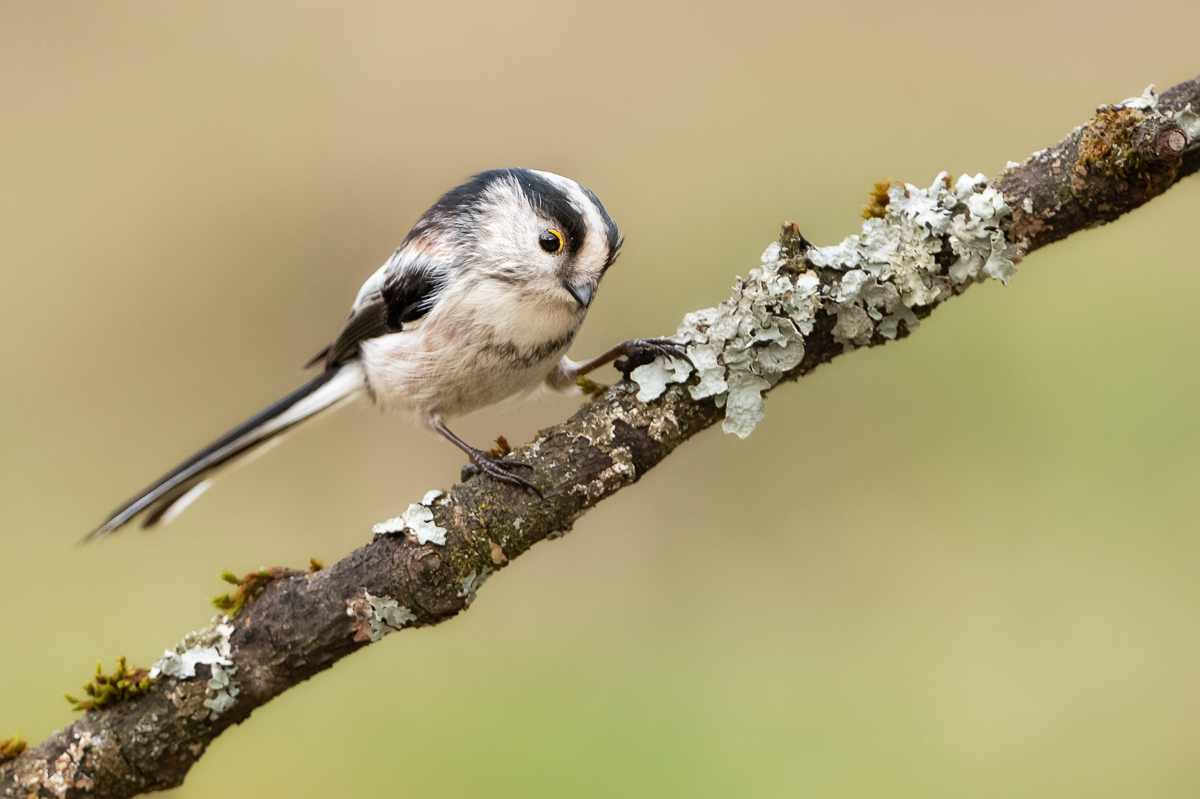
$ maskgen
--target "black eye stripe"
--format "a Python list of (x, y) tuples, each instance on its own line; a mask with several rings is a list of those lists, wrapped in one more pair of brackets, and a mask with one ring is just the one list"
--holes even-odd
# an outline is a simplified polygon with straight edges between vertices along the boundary
[(588, 189), (581, 187), (582, 190), (600, 212), (605, 224), (606, 243), (608, 251), (608, 257), (605, 264), (605, 269), (612, 265), (619, 253), (623, 240), (615, 223), (607, 212), (597, 196)]
[(563, 189), (549, 180), (528, 170), (520, 169), (507, 170), (536, 211), (545, 218), (554, 222), (562, 232), (567, 250), (571, 256), (575, 256), (582, 244), (587, 231), (583, 215), (571, 202), (569, 197)]
[(589, 231), (582, 212), (573, 205), (566, 191), (555, 183), (527, 169), (511, 168), (478, 173), (466, 183), (447, 192), (420, 219), (406, 238), (404, 243), (430, 229), (460, 227), (467, 230), (483, 208), (489, 187), (496, 181), (503, 180), (514, 182), (538, 214), (562, 234), (564, 239), (563, 250), (572, 257), (577, 254), (589, 232), (603, 236), (608, 250), (607, 266), (614, 261), (621, 244), (621, 239), (617, 227), (595, 195), (585, 188), (580, 187), (599, 212), (604, 223), (603, 231)]

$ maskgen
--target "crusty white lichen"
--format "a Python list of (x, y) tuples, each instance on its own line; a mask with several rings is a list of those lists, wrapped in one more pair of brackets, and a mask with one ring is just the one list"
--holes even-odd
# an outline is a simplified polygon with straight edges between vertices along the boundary
[(391, 534), (409, 530), (419, 544), (432, 543), (438, 545), (446, 545), (446, 530), (433, 523), (434, 517), (431, 507), (445, 494), (439, 490), (432, 490), (426, 493), (420, 504), (411, 504), (402, 515), (374, 525), (372, 530), (376, 535)]
[[(832, 246), (809, 250), (808, 257), (813, 266), (841, 273), (830, 282), (811, 269), (799, 273), (783, 256), (779, 243), (772, 243), (762, 255), (762, 265), (734, 287), (734, 295), (720, 306), (686, 315), (674, 338), (685, 346), (695, 370), (680, 360), (662, 357), (633, 371), (631, 377), (639, 383), (638, 397), (643, 403), (657, 400), (672, 383), (683, 383), (695, 371), (700, 379), (686, 388), (694, 399), (711, 397), (727, 411), (722, 429), (745, 439), (764, 415), (763, 393), (804, 360), (804, 337), (811, 333), (819, 309), (837, 318), (831, 333), (846, 351), (868, 344), (878, 336), (888, 339), (898, 336), (901, 322), (911, 331), (919, 322), (912, 308), (936, 304), (969, 283), (995, 278), (1006, 284), (1014, 271), (1013, 253), (998, 225), (1012, 211), (983, 175), (961, 177), (952, 188), (945, 172), (927, 190), (908, 184), (891, 185), (885, 218), (864, 221), (862, 232)], [(946, 269), (937, 258), (947, 244), (953, 259)]]
[(612, 462), (610, 466), (602, 470), (593, 481), (572, 486), (570, 494), (582, 494), (590, 501), (596, 501), (626, 485), (632, 483), (636, 478), (636, 471), (629, 448), (620, 446), (615, 446), (607, 451)]
[[(683, 391), (681, 386), (662, 387), (665, 397), (652, 408), (640, 403), (625, 404), (624, 394), (646, 389), (619, 384), (593, 402), (587, 413), (567, 423), (565, 434), (600, 450), (612, 463), (585, 479), (582, 473), (568, 491), (574, 495), (582, 495), (589, 505), (638, 480), (638, 474), (633, 452), (617, 439), (618, 424), (644, 429), (653, 440), (663, 442), (678, 435), (682, 427), (675, 413)], [(645, 365), (651, 369), (669, 375), (676, 375), (673, 380), (685, 381), (692, 368), (685, 361)], [(563, 530), (549, 533), (548, 538), (562, 537)], [(532, 454), (540, 445), (535, 442), (529, 447)]]
[(207, 692), (203, 705), (211, 710), (214, 716), (228, 710), (233, 704), (240, 690), (238, 681), (231, 678), (238, 671), (231, 658), (230, 634), (234, 631), (228, 616), (217, 614), (205, 628), (187, 634), (173, 650), (164, 650), (164, 656), (157, 661), (150, 670), (149, 675), (152, 679), (162, 675), (182, 680), (195, 679), (197, 665), (204, 664), (210, 666), (210, 678), (207, 684)]
[[(12, 775), (17, 787), (22, 790), (18, 795), (8, 791), (5, 796), (37, 796), (39, 789), (43, 789), (58, 797), (63, 797), (73, 789), (86, 792), (94, 789), (93, 779), (81, 770), (89, 751), (104, 749), (108, 744), (109, 733), (105, 731), (95, 734), (85, 731), (72, 733), (66, 748), (52, 763), (44, 759), (37, 759), (21, 764)], [(55, 730), (54, 737), (61, 735), (60, 731)]]

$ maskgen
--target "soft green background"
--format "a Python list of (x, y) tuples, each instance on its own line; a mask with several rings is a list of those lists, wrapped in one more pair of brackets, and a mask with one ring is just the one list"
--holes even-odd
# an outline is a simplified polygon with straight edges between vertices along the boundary
[[(335, 333), (355, 292), (436, 196), (475, 170), (519, 164), (572, 175), (601, 196), (628, 239), (573, 351), (580, 358), (627, 337), (670, 333), (684, 312), (720, 302), (789, 218), (822, 245), (854, 233), (869, 184), (890, 176), (927, 186), (939, 170), (992, 173), (1061, 137), (1096, 107), (1200, 72), (1195, 1), (828, 4), (662, 3), (2, 3), (0, 11), (0, 664), (0, 732), (37, 741), (74, 718), (61, 696), (121, 653), (144, 665), (211, 616), (218, 571), (336, 560), (369, 539), (371, 525), (454, 478), (463, 458), (448, 444), (365, 405), (339, 413), (222, 483), (166, 531), (74, 546), (114, 505), (215, 435), (299, 384), (301, 364)], [(664, 797), (1172, 797), (1200, 794), (1200, 367), (1195, 359), (1198, 177), (1110, 227), (1078, 235), (1028, 259), (1009, 287), (981, 285), (939, 311), (908, 341), (844, 358), (771, 396), (765, 421), (747, 442), (712, 431), (491, 581), (469, 613), (439, 628), (392, 636), (283, 696), (216, 741), (179, 796)], [(570, 414), (571, 398), (480, 412), (455, 428), (476, 443), (502, 432), (516, 442)]]

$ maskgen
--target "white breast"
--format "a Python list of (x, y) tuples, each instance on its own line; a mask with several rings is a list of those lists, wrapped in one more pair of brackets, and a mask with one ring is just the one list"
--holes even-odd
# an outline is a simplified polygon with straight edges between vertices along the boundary
[(364, 341), (360, 352), (372, 394), (382, 408), (411, 410), (426, 425), (438, 416), (448, 420), (540, 386), (567, 350), (584, 316), (556, 298), (540, 296), (497, 281), (485, 280), (451, 286), (430, 316), (405, 326), (404, 331)]

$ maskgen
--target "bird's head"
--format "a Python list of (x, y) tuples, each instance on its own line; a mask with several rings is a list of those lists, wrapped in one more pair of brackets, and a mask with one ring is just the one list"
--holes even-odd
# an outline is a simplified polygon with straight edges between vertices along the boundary
[(439, 250), (454, 252), (470, 278), (494, 282), (582, 318), (595, 296), (604, 273), (617, 258), (622, 241), (616, 226), (597, 197), (574, 181), (555, 174), (519, 168), (485, 171), (447, 193), (428, 211), (409, 236), (437, 240)]

